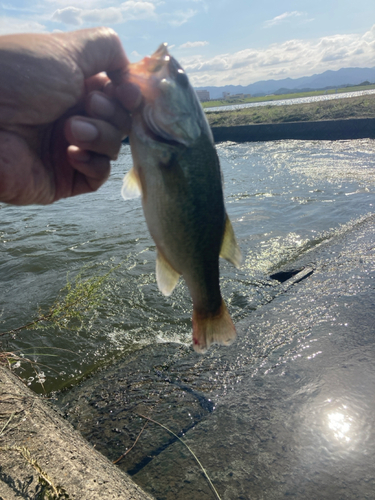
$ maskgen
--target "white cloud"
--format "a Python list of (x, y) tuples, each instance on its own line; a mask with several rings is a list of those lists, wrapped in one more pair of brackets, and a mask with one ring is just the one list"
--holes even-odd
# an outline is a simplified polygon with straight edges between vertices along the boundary
[(54, 21), (72, 25), (77, 26), (81, 25), (83, 22), (81, 17), (83, 10), (75, 7), (70, 6), (65, 8), (56, 10), (52, 16), (52, 20)]
[(270, 20), (265, 21), (264, 26), (267, 27), (271, 27), (282, 23), (293, 18), (299, 17), (303, 16), (303, 13), (298, 11), (293, 11), (291, 12), (286, 12), (278, 16), (277, 16)]
[(130, 62), (139, 62), (142, 58), (143, 60), (144, 55), (143, 55), (139, 53), (135, 50), (128, 54), (128, 55)]
[(132, 20), (150, 19), (155, 17), (155, 5), (148, 1), (127, 0), (117, 7), (113, 7), (90, 9), (85, 9), (69, 6), (62, 9), (57, 9), (52, 16), (51, 20), (77, 26), (87, 23), (92, 24), (112, 24), (124, 22)]
[(124, 20), (146, 19), (155, 17), (155, 6), (153, 3), (146, 1), (141, 1), (129, 0), (121, 4), (120, 8), (124, 16)]
[(191, 48), (201, 47), (209, 44), (209, 42), (207, 41), (196, 41), (194, 42), (187, 42), (179, 46), (180, 49)]
[(162, 15), (165, 20), (172, 26), (174, 27), (178, 27), (184, 24), (197, 14), (197, 10), (189, 9), (185, 11), (176, 11), (170, 14), (164, 14)]
[(31, 20), (24, 20), (19, 18), (4, 16), (0, 16), (0, 35), (8, 34), (21, 33), (41, 33), (47, 31), (46, 27), (42, 24), (38, 22)]
[(362, 35), (335, 35), (313, 40), (290, 40), (280, 44), (273, 44), (261, 49), (246, 49), (233, 53), (220, 54), (210, 58), (205, 58), (201, 55), (194, 55), (194, 57), (181, 57), (180, 62), (190, 76), (192, 82), (195, 86), (216, 85), (224, 85), (229, 83), (246, 85), (260, 80), (277, 79), (286, 77), (297, 78), (323, 72), (330, 69), (335, 70), (345, 67), (375, 67), (375, 25), (369, 31)]

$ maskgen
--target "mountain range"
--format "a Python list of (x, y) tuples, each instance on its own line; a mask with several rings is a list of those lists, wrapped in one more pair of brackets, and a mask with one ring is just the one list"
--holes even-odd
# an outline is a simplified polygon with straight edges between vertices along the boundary
[(271, 80), (255, 82), (246, 86), (238, 85), (228, 85), (220, 87), (213, 86), (199, 87), (194, 88), (197, 90), (208, 90), (210, 94), (210, 99), (222, 98), (224, 92), (228, 92), (231, 94), (251, 94), (252, 96), (282, 93), (288, 93), (288, 91), (304, 91), (340, 87), (348, 85), (358, 85), (364, 82), (375, 83), (375, 67), (371, 68), (345, 68), (335, 71), (329, 70), (322, 73), (296, 79), (288, 78), (280, 80)]

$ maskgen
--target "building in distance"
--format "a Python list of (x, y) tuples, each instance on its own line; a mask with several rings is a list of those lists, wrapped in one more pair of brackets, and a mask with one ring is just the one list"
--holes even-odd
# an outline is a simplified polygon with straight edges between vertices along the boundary
[(250, 98), (251, 96), (251, 94), (238, 93), (239, 94), (231, 94), (228, 92), (223, 92), (223, 99), (226, 100), (233, 100)]
[(200, 101), (201, 102), (205, 102), (210, 100), (210, 96), (209, 91), (205, 90), (196, 90), (196, 92)]

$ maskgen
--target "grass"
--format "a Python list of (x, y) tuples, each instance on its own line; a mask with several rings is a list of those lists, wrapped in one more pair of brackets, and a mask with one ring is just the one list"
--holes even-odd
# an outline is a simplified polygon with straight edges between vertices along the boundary
[(296, 93), (272, 95), (253, 97), (242, 99), (238, 99), (214, 100), (202, 103), (202, 107), (206, 108), (248, 103), (254, 103), (296, 98), (329, 95), (339, 93), (351, 92), (375, 89), (375, 84), (372, 85), (361, 85), (342, 88), (337, 89), (320, 90)]
[(211, 127), (245, 125), (267, 123), (278, 123), (289, 122), (330, 120), (356, 118), (375, 118), (375, 94), (371, 94), (364, 96), (315, 102), (313, 103), (295, 104), (279, 106), (269, 105), (239, 109), (232, 111), (227, 111), (207, 112), (206, 115)]
[[(40, 466), (35, 458), (33, 458), (29, 450), (26, 446), (19, 446), (14, 445), (10, 446), (0, 447), (0, 452), (5, 452), (14, 451), (19, 453), (23, 457), (25, 461), (31, 465), (38, 474), (40, 489), (38, 493), (37, 498), (41, 500), (58, 500), (69, 499), (69, 496), (64, 489), (59, 486), (56, 486), (53, 481), (48, 475)], [(9, 423), (11, 419), (9, 419), (5, 426)]]

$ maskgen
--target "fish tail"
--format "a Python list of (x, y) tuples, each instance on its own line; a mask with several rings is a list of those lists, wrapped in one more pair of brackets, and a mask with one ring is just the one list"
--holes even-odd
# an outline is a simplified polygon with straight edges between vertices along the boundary
[(199, 353), (204, 353), (211, 344), (215, 343), (225, 345), (229, 345), (236, 339), (236, 331), (224, 301), (222, 300), (221, 305), (216, 313), (203, 313), (193, 310), (193, 346), (195, 351)]

